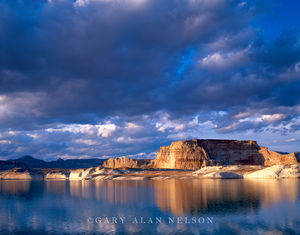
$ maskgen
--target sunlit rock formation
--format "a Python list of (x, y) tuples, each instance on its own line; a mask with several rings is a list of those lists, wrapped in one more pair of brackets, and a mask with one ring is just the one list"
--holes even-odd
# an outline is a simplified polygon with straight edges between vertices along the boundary
[(119, 158), (111, 158), (106, 161), (103, 163), (103, 167), (110, 168), (143, 168), (147, 167), (147, 166), (150, 161), (151, 160), (139, 160), (126, 157), (121, 157)]
[(210, 140), (192, 139), (194, 140), (172, 142), (171, 146), (161, 147), (157, 153), (157, 157), (154, 163), (154, 168), (185, 169), (193, 170), (202, 168), (201, 167), (217, 165), (262, 165), (269, 166), (277, 164), (298, 164), (296, 154), (280, 154), (276, 152), (268, 150), (267, 148), (261, 148), (256, 141), (221, 140)]
[(56, 172), (52, 173), (48, 173), (44, 175), (46, 176), (44, 178), (47, 180), (64, 180), (68, 179), (68, 175), (64, 173)]
[(103, 167), (110, 168), (137, 168), (137, 161), (127, 157), (122, 157), (120, 158), (111, 158), (106, 161), (103, 163)]
[(297, 164), (299, 160), (297, 160), (297, 158), (296, 153), (286, 154), (281, 154), (277, 152), (272, 151), (265, 147), (261, 147), (263, 148), (260, 148), (259, 152), (263, 157), (264, 161), (264, 165), (267, 166), (277, 165), (284, 164)]
[(89, 175), (93, 173), (95, 170), (95, 168), (89, 168), (87, 169), (78, 169), (72, 170), (70, 171), (69, 180), (80, 180), (87, 179)]
[(0, 176), (0, 180), (42, 180), (44, 179), (43, 174), (39, 173), (40, 172), (35, 172), (27, 170), (16, 168), (14, 169), (8, 170), (1, 173)]
[(201, 147), (196, 141), (190, 140), (192, 141), (181, 141), (173, 142), (170, 146), (166, 147), (161, 147), (157, 153), (157, 157), (154, 164), (154, 168), (159, 168), (182, 169), (198, 169), (202, 167), (209, 166), (214, 164), (203, 147)]
[(215, 172), (209, 173), (203, 176), (205, 178), (222, 179), (240, 179), (244, 177), (240, 174), (233, 172), (229, 172), (223, 171), (225, 172)]
[(300, 165), (273, 165), (275, 166), (268, 167), (264, 169), (260, 170), (247, 174), (244, 175), (244, 178), (256, 178), (254, 179), (263, 178), (276, 178), (274, 179), (281, 178), (300, 178)]

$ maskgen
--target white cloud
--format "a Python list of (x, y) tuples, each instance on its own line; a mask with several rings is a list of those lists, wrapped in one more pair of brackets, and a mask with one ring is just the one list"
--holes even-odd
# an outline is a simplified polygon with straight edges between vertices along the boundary
[(289, 143), (290, 142), (294, 142), (298, 140), (294, 138), (289, 139), (285, 140), (285, 142)]
[(225, 69), (237, 66), (247, 61), (247, 57), (246, 54), (248, 50), (249, 49), (245, 49), (243, 50), (234, 52), (224, 53), (220, 52), (216, 52), (212, 54), (210, 54), (200, 60), (199, 65), (204, 68), (211, 69)]
[(77, 7), (83, 7), (89, 4), (90, 3), (95, 3), (97, 2), (102, 3), (111, 3), (116, 5), (116, 6), (132, 8), (138, 8), (144, 6), (149, 1), (147, 0), (77, 0), (74, 2), (74, 6)]
[(219, 131), (224, 132), (222, 131), (228, 132), (226, 131), (230, 131), (234, 129), (238, 126), (238, 123), (233, 123), (231, 124), (226, 126), (222, 128), (219, 128)]
[(243, 1), (244, 2), (240, 2), (238, 5), (238, 7), (243, 7), (247, 5), (247, 2)]
[(248, 117), (250, 114), (249, 112), (241, 112), (235, 115), (234, 116), (235, 119), (240, 119)]
[(285, 114), (276, 113), (278, 114), (266, 115), (262, 115), (261, 118), (264, 122), (271, 123), (273, 123), (281, 120), (287, 117), (286, 116)]
[(5, 102), (6, 98), (6, 96), (2, 95), (0, 95), (0, 103), (1, 103)]
[(116, 142), (121, 143), (129, 144), (140, 143), (145, 143), (149, 142), (149, 139), (146, 137), (138, 138), (134, 138), (126, 136), (121, 136), (117, 138), (116, 137)]
[(98, 129), (97, 134), (99, 136), (105, 137), (109, 137), (116, 131), (118, 127), (114, 124), (109, 123), (101, 125), (96, 125), (97, 129)]
[(45, 130), (48, 132), (68, 132), (76, 134), (82, 134), (95, 135), (105, 137), (110, 137), (118, 128), (118, 126), (112, 123), (108, 122), (107, 123), (94, 125), (90, 124), (68, 124), (60, 125), (56, 128), (49, 128)]
[(141, 131), (145, 131), (144, 130), (143, 126), (140, 125), (136, 123), (132, 122), (126, 122), (124, 128), (124, 130), (127, 134), (132, 135), (138, 133), (140, 133)]
[(83, 144), (84, 144), (89, 146), (98, 144), (98, 142), (94, 140), (88, 139), (77, 139), (73, 141), (76, 143)]
[(80, 7), (84, 6), (90, 2), (89, 0), (77, 0), (74, 2), (74, 6), (79, 7)]
[(132, 122), (129, 122), (125, 124), (125, 128), (128, 129), (137, 129), (141, 128), (141, 126), (137, 124)]
[(40, 138), (40, 135), (35, 133), (28, 133), (27, 136), (32, 137), (30, 138), (36, 139)]
[(64, 125), (59, 125), (55, 128), (49, 128), (45, 130), (48, 132), (68, 132), (76, 134), (80, 133), (85, 134), (91, 134), (89, 135), (95, 134), (96, 129), (96, 125), (86, 124), (62, 124)]
[(183, 130), (187, 127), (186, 126), (181, 120), (169, 120), (170, 116), (171, 115), (166, 114), (164, 114), (161, 119), (160, 121), (156, 122), (155, 127), (156, 125), (157, 130), (164, 133), (165, 132), (168, 130), (168, 131), (173, 132), (178, 132)]
[(19, 134), (21, 132), (17, 131), (9, 130), (8, 133), (9, 135), (14, 136)]
[(187, 139), (189, 135), (186, 133), (178, 133), (174, 134), (168, 135), (168, 138), (175, 140), (186, 140)]

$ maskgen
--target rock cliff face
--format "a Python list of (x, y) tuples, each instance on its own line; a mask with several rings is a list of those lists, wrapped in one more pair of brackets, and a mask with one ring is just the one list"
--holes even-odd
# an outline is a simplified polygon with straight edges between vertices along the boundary
[(103, 167), (110, 168), (146, 168), (150, 160), (137, 160), (126, 157), (123, 157), (119, 158), (111, 158), (106, 161), (103, 163)]
[(190, 140), (192, 141), (181, 141), (173, 142), (170, 146), (166, 147), (161, 147), (157, 153), (157, 157), (154, 163), (154, 168), (159, 168), (182, 169), (198, 169), (202, 167), (213, 165), (213, 162), (208, 155), (204, 148), (199, 145), (196, 141)]
[(88, 175), (92, 174), (95, 170), (95, 168), (89, 168), (87, 169), (78, 169), (72, 170), (70, 171), (69, 180), (81, 180), (86, 179)]
[(45, 174), (45, 175), (44, 179), (47, 180), (66, 180), (68, 177), (69, 176), (63, 173), (57, 172), (59, 173), (49, 173)]
[(137, 166), (137, 162), (134, 160), (130, 158), (124, 157), (120, 157), (122, 158), (111, 158), (106, 161), (103, 163), (103, 167), (110, 168), (136, 168)]
[(275, 179), (282, 178), (300, 178), (300, 165), (276, 165), (269, 167), (244, 175), (244, 178), (251, 179), (257, 179), (262, 178), (260, 179), (273, 178), (277, 178)]
[(263, 156), (264, 160), (264, 165), (267, 166), (279, 165), (286, 164), (295, 164), (299, 163), (299, 159), (297, 157), (295, 153), (287, 154), (281, 154), (277, 152), (271, 151), (267, 148), (266, 147), (262, 147), (259, 151), (259, 153)]
[(42, 180), (44, 179), (43, 175), (38, 173), (39, 172), (34, 172), (18, 168), (13, 168), (15, 169), (8, 170), (0, 173), (0, 180)]
[(217, 165), (262, 165), (269, 166), (277, 164), (298, 164), (296, 154), (281, 154), (271, 151), (266, 148), (260, 148), (256, 141), (219, 140), (207, 140), (193, 139), (193, 140), (173, 142), (169, 147), (161, 147), (157, 153), (157, 157), (154, 163), (154, 168), (185, 169), (193, 170), (201, 168), (201, 167)]

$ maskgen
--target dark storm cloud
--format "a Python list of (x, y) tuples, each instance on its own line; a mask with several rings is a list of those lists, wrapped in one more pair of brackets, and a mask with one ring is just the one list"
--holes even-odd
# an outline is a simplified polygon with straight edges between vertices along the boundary
[(174, 89), (170, 86), (182, 62), (182, 57), (188, 47), (202, 48), (207, 43), (238, 33), (249, 20), (252, 14), (249, 9), (241, 9), (236, 1), (169, 1), (162, 3), (158, 1), (80, 1), (74, 3), (70, 1), (32, 2), (14, 1), (6, 4), (2, 3), (3, 9), (1, 42), (1, 69), (0, 90), (2, 94), (15, 97), (22, 96), (22, 92), (28, 92), (36, 95), (40, 102), (36, 105), (40, 115), (32, 115), (32, 119), (45, 117), (68, 120), (68, 116), (86, 113), (96, 113), (102, 117), (109, 115), (132, 115), (145, 113), (168, 108), (168, 103), (176, 96), (168, 91)]

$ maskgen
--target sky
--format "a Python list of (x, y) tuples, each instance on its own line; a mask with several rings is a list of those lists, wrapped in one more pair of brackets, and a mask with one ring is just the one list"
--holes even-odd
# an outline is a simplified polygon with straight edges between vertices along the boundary
[(299, 0), (253, 0), (249, 1), (221, 0), (13, 0), (0, 0), (0, 159), (9, 159), (27, 155), (46, 160), (77, 158), (102, 158), (126, 156), (136, 158), (153, 158), (160, 146), (169, 145), (172, 141), (192, 139), (222, 139), (257, 140), (260, 145), (277, 151), (288, 152), (300, 151), (300, 16), (298, 12), (300, 4)]

